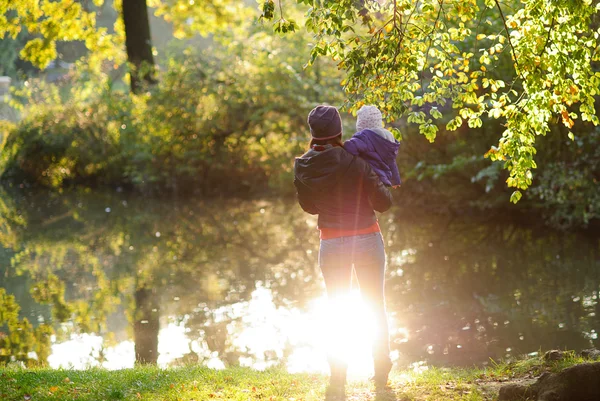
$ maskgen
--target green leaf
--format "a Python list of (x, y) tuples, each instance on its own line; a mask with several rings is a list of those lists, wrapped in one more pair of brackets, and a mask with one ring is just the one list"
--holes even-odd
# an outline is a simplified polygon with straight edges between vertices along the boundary
[(510, 201), (515, 204), (519, 202), (519, 201), (522, 197), (522, 195), (521, 191), (517, 190), (511, 194)]

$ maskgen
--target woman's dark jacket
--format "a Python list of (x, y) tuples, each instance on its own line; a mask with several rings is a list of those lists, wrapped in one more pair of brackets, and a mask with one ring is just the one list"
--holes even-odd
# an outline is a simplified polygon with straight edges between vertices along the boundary
[(311, 214), (318, 214), (318, 228), (359, 229), (369, 227), (377, 221), (374, 210), (384, 212), (391, 206), (392, 197), (389, 191), (382, 183), (369, 164), (362, 159), (347, 152), (343, 147), (327, 145), (320, 151), (312, 149), (300, 157), (296, 159), (294, 168), (295, 174), (294, 183), (297, 190), (299, 203), (303, 210)]

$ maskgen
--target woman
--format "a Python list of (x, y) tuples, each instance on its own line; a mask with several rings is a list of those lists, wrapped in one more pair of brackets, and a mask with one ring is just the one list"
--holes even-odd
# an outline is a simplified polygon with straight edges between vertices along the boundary
[[(307, 118), (312, 138), (309, 151), (295, 161), (295, 184), (300, 205), (307, 213), (318, 215), (318, 226), (320, 233), (319, 265), (323, 275), (329, 299), (333, 300), (350, 290), (353, 265), (358, 279), (362, 295), (370, 306), (376, 320), (376, 334), (373, 347), (375, 388), (381, 389), (386, 386), (392, 364), (389, 355), (389, 338), (384, 296), (385, 251), (382, 237), (375, 213), (388, 210), (392, 201), (391, 194), (366, 161), (347, 152), (342, 146), (342, 123), (338, 110), (334, 107), (321, 105), (312, 110)], [(344, 399), (347, 364), (328, 354), (331, 373), (328, 396)], [(338, 328), (336, 334), (341, 340), (345, 333)]]

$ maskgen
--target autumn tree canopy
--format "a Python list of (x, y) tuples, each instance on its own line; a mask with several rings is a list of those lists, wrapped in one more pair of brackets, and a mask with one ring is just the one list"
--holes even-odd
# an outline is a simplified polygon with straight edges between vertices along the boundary
[[(341, 83), (347, 92), (347, 108), (354, 110), (366, 103), (379, 105), (389, 122), (403, 117), (419, 127), (421, 133), (433, 142), (441, 126), (451, 131), (465, 125), (472, 128), (481, 127), (484, 119), (497, 119), (505, 126), (501, 137), (486, 154), (491, 160), (502, 161), (509, 172), (507, 184), (516, 189), (511, 198), (515, 203), (531, 184), (536, 163), (536, 138), (554, 130), (553, 135), (566, 135), (573, 139), (571, 129), (577, 120), (598, 125), (595, 102), (600, 83), (600, 74), (595, 67), (598, 57), (598, 11), (600, 6), (591, 0), (535, 0), (531, 1), (465, 0), (332, 0), (262, 1), (260, 13), (248, 14), (243, 2), (229, 0), (183, 1), (148, 0), (147, 5), (174, 24), (176, 36), (182, 37), (195, 32), (214, 33), (239, 18), (271, 21), (276, 34), (289, 34), (301, 25), (315, 34), (309, 64), (319, 57), (333, 58), (346, 75)], [(123, 62), (124, 30), (120, 19), (113, 35), (96, 26), (94, 13), (73, 0), (1, 0), (0, 37), (14, 36), (23, 28), (37, 35), (22, 49), (21, 56), (42, 67), (56, 56), (55, 42), (59, 40), (83, 40), (91, 51), (90, 60), (111, 59)], [(301, 24), (289, 18), (297, 3), (308, 10)], [(117, 0), (115, 7), (120, 10), (122, 6)]]

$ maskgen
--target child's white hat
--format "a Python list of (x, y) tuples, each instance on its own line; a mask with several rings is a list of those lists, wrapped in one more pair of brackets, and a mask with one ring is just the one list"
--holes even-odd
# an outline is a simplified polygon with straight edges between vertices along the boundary
[(374, 128), (382, 128), (383, 126), (382, 114), (376, 106), (370, 105), (364, 105), (358, 110), (357, 114), (357, 118), (356, 127), (357, 131), (361, 131), (365, 129)]

